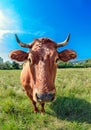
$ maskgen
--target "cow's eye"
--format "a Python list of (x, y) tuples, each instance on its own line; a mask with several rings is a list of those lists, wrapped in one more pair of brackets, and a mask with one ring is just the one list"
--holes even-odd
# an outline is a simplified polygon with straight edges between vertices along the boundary
[(56, 58), (55, 62), (57, 63), (59, 60), (59, 58)]
[(32, 62), (31, 58), (28, 58), (29, 63), (31, 66)]
[(31, 64), (31, 59), (30, 58), (28, 59)]
[(29, 64), (33, 64), (32, 56), (31, 52), (28, 57)]

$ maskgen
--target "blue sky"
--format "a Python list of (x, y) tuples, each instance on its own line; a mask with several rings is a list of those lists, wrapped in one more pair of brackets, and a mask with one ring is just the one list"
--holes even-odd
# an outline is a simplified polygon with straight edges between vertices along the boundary
[(27, 51), (27, 49), (22, 49), (24, 48), (19, 47), (15, 40), (14, 34), (17, 33), (19, 37), (23, 42), (28, 42), (26, 43), (32, 42), (34, 38), (47, 37), (51, 38), (52, 39), (56, 42), (64, 41), (69, 32), (71, 33), (71, 37), (69, 43), (64, 47), (59, 49), (61, 50), (68, 49), (72, 49), (76, 51), (78, 55), (79, 56), (75, 59), (78, 60), (82, 60), (86, 59), (91, 58), (91, 0), (3, 0), (1, 1), (0, 2), (0, 57), (4, 58), (5, 61), (10, 60), (8, 56), (8, 55), (10, 51), (15, 49), (19, 49)]

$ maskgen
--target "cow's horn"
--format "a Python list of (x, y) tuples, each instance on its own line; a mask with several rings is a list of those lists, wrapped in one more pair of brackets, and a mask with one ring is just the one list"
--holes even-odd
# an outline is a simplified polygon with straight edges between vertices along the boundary
[(68, 42), (70, 38), (70, 33), (69, 33), (65, 41), (61, 42), (57, 44), (57, 48), (65, 46)]
[(28, 44), (22, 43), (19, 39), (16, 33), (15, 36), (16, 40), (20, 46), (25, 48), (29, 48), (32, 47)]

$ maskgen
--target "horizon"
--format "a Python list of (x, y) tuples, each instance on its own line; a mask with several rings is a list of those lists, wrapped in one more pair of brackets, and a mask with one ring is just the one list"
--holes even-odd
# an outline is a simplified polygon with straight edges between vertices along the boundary
[(58, 43), (59, 42), (64, 41), (70, 31), (71, 37), (68, 44), (64, 47), (59, 49), (59, 51), (66, 49), (71, 49), (76, 51), (77, 53), (77, 58), (74, 60), (86, 60), (91, 58), (91, 7), (91, 1), (89, 0), (79, 0), (75, 1), (69, 0), (48, 0), (44, 1), (40, 0), (39, 1), (35, 0), (7, 0), (2, 0), (4, 1), (0, 1), (0, 57), (1, 57), (6, 61), (11, 61), (8, 55), (13, 50), (18, 49), (22, 50), (27, 51), (27, 49), (21, 48), (16, 42), (14, 34), (16, 33), (21, 41), (24, 42), (28, 43), (34, 40), (34, 38), (47, 37)]

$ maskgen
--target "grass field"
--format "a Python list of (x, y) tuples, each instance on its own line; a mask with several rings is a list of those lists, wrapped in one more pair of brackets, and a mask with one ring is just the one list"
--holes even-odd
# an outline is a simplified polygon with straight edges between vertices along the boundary
[(46, 104), (45, 106), (46, 112), (44, 115), (39, 113), (37, 114), (33, 113), (33, 107), (31, 102), (26, 95), (20, 83), (19, 77), (20, 75), (20, 70), (0, 70), (0, 130), (91, 130), (91, 68), (87, 68), (89, 69), (60, 69), (57, 71), (56, 82), (56, 88), (57, 92), (56, 95), (56, 99), (54, 102)]

